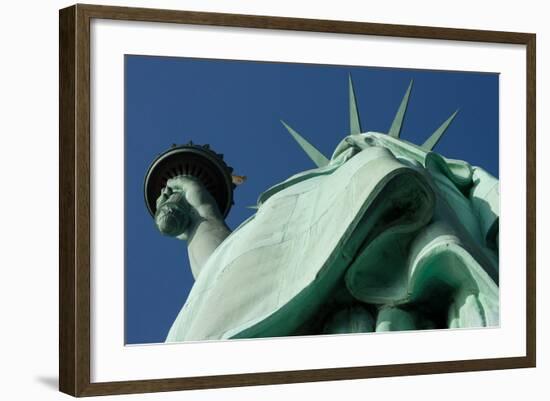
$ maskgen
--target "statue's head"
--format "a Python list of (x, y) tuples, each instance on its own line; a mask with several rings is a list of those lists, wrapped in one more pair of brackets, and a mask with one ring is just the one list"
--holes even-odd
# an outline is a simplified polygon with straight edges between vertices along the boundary
[[(324, 167), (331, 161), (309, 142), (285, 122), (281, 121), (283, 125), (315, 164), (318, 167)], [(399, 106), (392, 123), (386, 135), (398, 141), (400, 140), (404, 117), (406, 113), (413, 84), (411, 81)], [(350, 74), (349, 79), (349, 117), (350, 135), (357, 135), (367, 133), (361, 123), (354, 89), (352, 79)], [(420, 146), (412, 145), (422, 151), (429, 152), (435, 147), (457, 114), (457, 110), (435, 130), (431, 136)], [(346, 147), (345, 140), (336, 148), (333, 157), (338, 154), (340, 150)]]

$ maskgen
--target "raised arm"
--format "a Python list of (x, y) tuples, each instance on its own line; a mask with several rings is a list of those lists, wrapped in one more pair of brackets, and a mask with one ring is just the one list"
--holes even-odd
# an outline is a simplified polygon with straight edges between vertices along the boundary
[(196, 179), (190, 176), (179, 176), (168, 180), (166, 186), (157, 200), (157, 211), (155, 215), (155, 222), (160, 232), (166, 235), (187, 241), (190, 263), (193, 276), (196, 280), (209, 257), (231, 232), (225, 223), (214, 199), (202, 184)]

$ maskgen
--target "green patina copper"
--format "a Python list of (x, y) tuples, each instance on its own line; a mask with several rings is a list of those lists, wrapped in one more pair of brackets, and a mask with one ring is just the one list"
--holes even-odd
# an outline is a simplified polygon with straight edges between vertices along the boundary
[(281, 122), (287, 130), (314, 163), (318, 167), (323, 167), (329, 163), (329, 159), (325, 156), (310, 143), (287, 124), (281, 120)]
[(351, 73), (348, 78), (349, 84), (349, 102), (350, 106), (349, 108), (350, 130), (350, 134), (358, 134), (362, 132), (359, 113), (356, 98), (352, 80)]
[(428, 138), (421, 147), (426, 150), (429, 151), (433, 150), (454, 119), (458, 112), (457, 109), (448, 119), (444, 121), (440, 127)]
[[(464, 161), (448, 159), (432, 151), (456, 114), (452, 115), (421, 147), (402, 140), (399, 136), (412, 85), (407, 90), (388, 134), (373, 132), (361, 133), (354, 92), (349, 78), (351, 136), (344, 137), (329, 160), (290, 127), (285, 126), (318, 167), (298, 174), (270, 188), (259, 196), (256, 213), (230, 234), (212, 198), (198, 181), (179, 176), (168, 181), (169, 192), (162, 195), (157, 205), (157, 226), (167, 235), (179, 230), (177, 237), (188, 241), (190, 262), (196, 281), (185, 304), (173, 324), (166, 341), (206, 340), (297, 335), (495, 326), (499, 324), (498, 255), (499, 181), (486, 172)], [(175, 222), (185, 209), (190, 215), (180, 223)]]
[(404, 96), (388, 133), (392, 137), (399, 138), (401, 131), (405, 114), (407, 109), (409, 98), (413, 83), (412, 79)]

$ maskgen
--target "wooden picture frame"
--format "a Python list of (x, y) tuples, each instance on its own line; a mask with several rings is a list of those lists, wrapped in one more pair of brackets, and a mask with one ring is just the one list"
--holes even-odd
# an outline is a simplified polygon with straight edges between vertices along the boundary
[[(59, 19), (60, 92), (59, 114), (60, 134), (59, 197), (60, 234), (59, 297), (59, 391), (75, 396), (86, 396), (273, 384), (368, 378), (533, 367), (536, 363), (536, 282), (535, 261), (536, 239), (536, 179), (535, 122), (536, 118), (535, 69), (536, 38), (535, 34), (337, 21), (164, 10), (88, 5), (79, 4), (60, 10)], [(92, 19), (101, 19), (198, 25), (382, 36), (525, 45), (526, 49), (527, 102), (526, 137), (527, 141), (526, 244), (526, 356), (358, 367), (351, 367), (207, 376), (109, 382), (91, 382), (90, 375), (91, 356), (90, 309), (90, 176), (91, 172), (90, 161), (90, 23)]]

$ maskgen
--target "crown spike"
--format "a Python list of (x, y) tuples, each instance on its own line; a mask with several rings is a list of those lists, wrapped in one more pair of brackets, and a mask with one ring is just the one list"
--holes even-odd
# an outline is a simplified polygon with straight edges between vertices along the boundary
[(443, 122), (439, 128), (427, 139), (421, 147), (422, 148), (427, 151), (431, 151), (437, 144), (457, 114), (459, 110), (456, 110), (447, 120)]
[(399, 138), (401, 133), (402, 126), (404, 118), (408, 105), (409, 98), (410, 94), (413, 84), (413, 80), (411, 80), (409, 85), (403, 97), (395, 116), (389, 131), (388, 135), (395, 138)]
[(351, 73), (348, 77), (349, 85), (349, 108), (350, 130), (350, 134), (359, 134), (362, 132), (360, 120), (357, 105), (355, 93), (352, 80)]
[(325, 157), (322, 153), (293, 129), (287, 124), (282, 120), (280, 121), (283, 125), (309, 157), (313, 161), (317, 167), (324, 167), (329, 163), (329, 159)]

